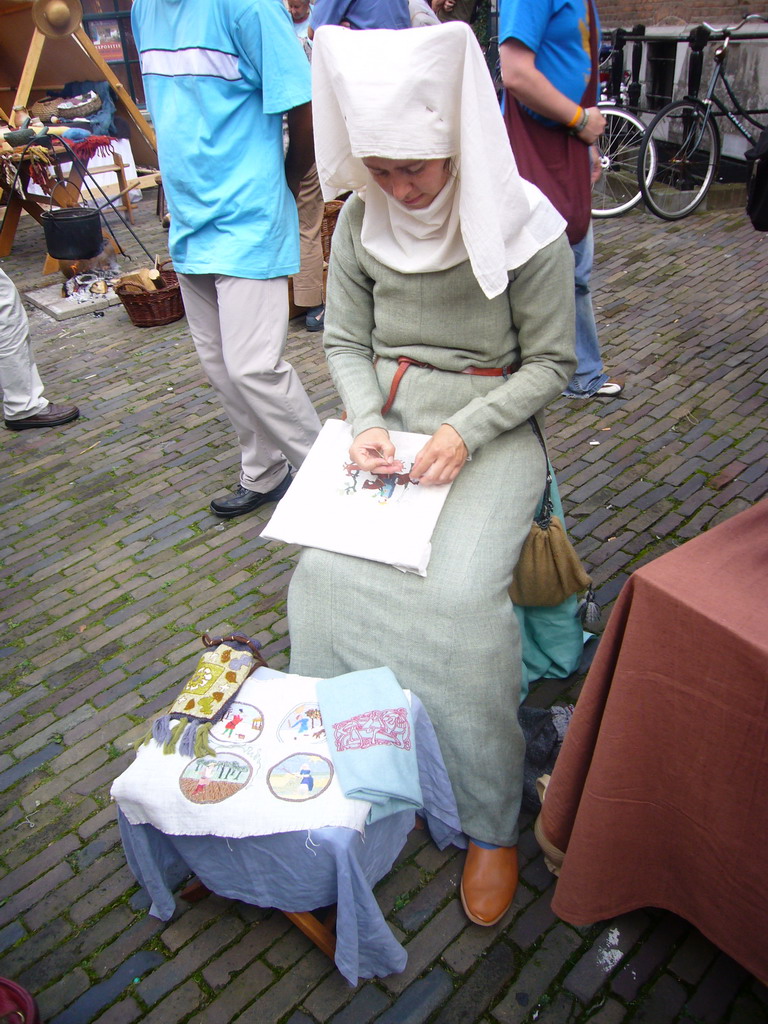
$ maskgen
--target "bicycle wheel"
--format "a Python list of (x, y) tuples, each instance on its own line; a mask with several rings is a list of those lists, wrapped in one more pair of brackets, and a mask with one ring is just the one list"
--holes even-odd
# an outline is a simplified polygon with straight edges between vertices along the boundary
[(644, 160), (646, 151), (653, 145), (656, 153), (655, 172), (649, 182), (638, 172), (638, 181), (644, 200), (651, 211), (662, 219), (671, 220), (681, 219), (691, 213), (703, 200), (716, 174), (720, 155), (720, 139), (716, 125), (702, 103), (689, 100), (680, 100), (669, 104), (656, 115), (649, 125), (640, 150), (640, 160)]
[[(592, 186), (592, 213), (594, 217), (604, 218), (619, 215), (635, 207), (642, 198), (638, 183), (638, 164), (640, 149), (645, 133), (645, 125), (636, 116), (621, 108), (611, 105), (598, 105), (606, 121), (605, 132), (596, 142), (601, 166), (601, 176)], [(655, 171), (655, 147), (651, 145), (646, 148), (644, 175), (648, 181)]]

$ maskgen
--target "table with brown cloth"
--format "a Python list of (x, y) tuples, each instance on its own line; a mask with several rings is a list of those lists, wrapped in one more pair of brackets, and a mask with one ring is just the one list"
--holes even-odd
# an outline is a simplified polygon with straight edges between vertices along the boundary
[(560, 918), (579, 926), (607, 919), (641, 907), (664, 908), (682, 917), (763, 982), (768, 984), (768, 884), (768, 499), (635, 571), (620, 593), (587, 678), (547, 790), (540, 823), (546, 838), (566, 854), (551, 907)]

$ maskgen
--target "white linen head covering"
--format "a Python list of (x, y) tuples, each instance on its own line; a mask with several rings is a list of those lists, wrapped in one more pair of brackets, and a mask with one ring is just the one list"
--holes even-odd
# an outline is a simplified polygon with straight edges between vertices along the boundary
[[(489, 299), (501, 293), (508, 285), (508, 271), (521, 265), (562, 233), (566, 222), (537, 188), (519, 177), (491, 79), (476, 37), (465, 23), (459, 21), (421, 29), (351, 31), (337, 26), (323, 26), (315, 34), (313, 56), (313, 100), (316, 164), (326, 200), (345, 190), (356, 190), (366, 202), (361, 240), (364, 247), (393, 270), (412, 273), (445, 269), (469, 258), (476, 279)], [(452, 158), (456, 174), (426, 210), (408, 210), (376, 186), (361, 159), (372, 156), (400, 160)]]

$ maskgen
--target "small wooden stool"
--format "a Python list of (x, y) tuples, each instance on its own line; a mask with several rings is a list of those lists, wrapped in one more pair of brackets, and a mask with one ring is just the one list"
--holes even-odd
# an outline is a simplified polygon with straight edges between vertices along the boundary
[[(318, 917), (314, 912), (281, 912), (309, 938), (320, 950), (333, 960), (335, 955), (336, 939), (334, 930), (336, 919), (336, 906), (322, 910), (323, 918)], [(180, 897), (187, 902), (196, 903), (207, 897), (212, 892), (198, 878), (194, 878), (180, 893)]]

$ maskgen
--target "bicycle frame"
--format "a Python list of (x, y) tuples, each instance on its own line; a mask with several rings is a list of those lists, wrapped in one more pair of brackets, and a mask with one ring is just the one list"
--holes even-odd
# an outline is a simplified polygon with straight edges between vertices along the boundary
[[(762, 109), (747, 111), (740, 102), (726, 74), (727, 52), (731, 36), (727, 35), (715, 52), (714, 58), (715, 62), (705, 96), (700, 102), (707, 108), (700, 137), (704, 133), (709, 117), (722, 116), (728, 119), (747, 141), (754, 146), (756, 139), (754, 135), (738, 118), (742, 117), (758, 130), (762, 130), (765, 126), (755, 119), (752, 114), (768, 114), (768, 109)], [(715, 93), (718, 81), (721, 81), (735, 110), (730, 110)], [(685, 97), (694, 100), (698, 97)], [(717, 111), (712, 110), (716, 107)]]
[[(691, 51), (688, 92), (684, 98), (671, 101), (654, 116), (647, 128), (639, 151), (637, 181), (648, 208), (661, 219), (676, 220), (689, 215), (701, 204), (718, 173), (722, 151), (722, 136), (717, 119), (725, 117), (748, 143), (755, 144), (755, 138), (750, 126), (762, 130), (763, 126), (754, 115), (768, 113), (768, 110), (745, 108), (736, 95), (726, 73), (727, 51), (732, 34), (750, 20), (768, 21), (763, 15), (746, 15), (738, 25), (718, 30), (705, 22), (689, 34), (688, 41)], [(704, 98), (700, 98), (699, 88), (704, 47), (716, 39), (721, 42), (714, 53), (714, 64)], [(639, 169), (653, 143), (656, 147), (658, 161), (656, 170), (649, 181)], [(715, 93), (721, 79), (727, 95), (722, 99)]]

